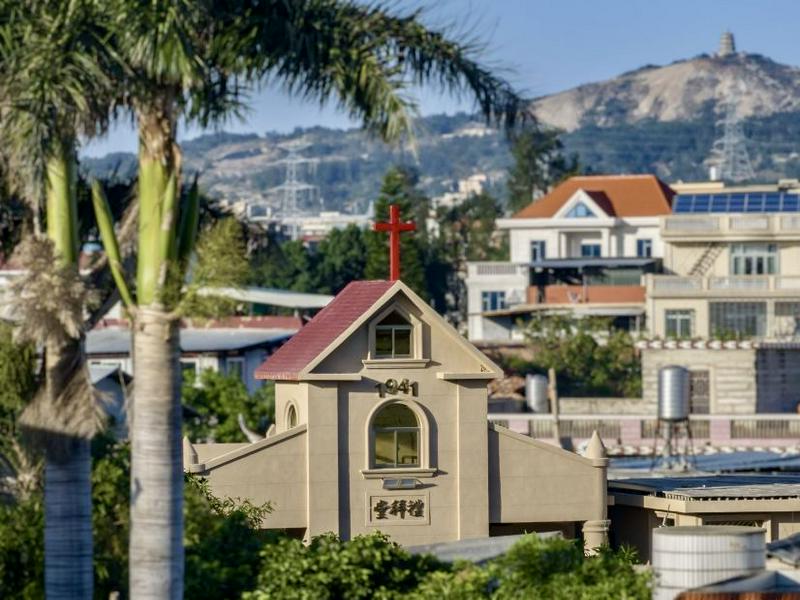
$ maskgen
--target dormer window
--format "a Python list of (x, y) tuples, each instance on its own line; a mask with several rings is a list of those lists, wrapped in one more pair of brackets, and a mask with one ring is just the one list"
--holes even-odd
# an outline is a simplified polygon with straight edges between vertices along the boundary
[(375, 358), (408, 358), (412, 356), (412, 324), (395, 310), (375, 325)]
[(586, 204), (582, 202), (579, 202), (569, 210), (565, 216), (567, 218), (589, 218), (597, 216), (590, 210)]

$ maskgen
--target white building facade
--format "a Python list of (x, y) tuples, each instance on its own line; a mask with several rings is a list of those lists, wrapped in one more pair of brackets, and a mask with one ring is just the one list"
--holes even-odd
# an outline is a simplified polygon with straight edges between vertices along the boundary
[(637, 176), (607, 176), (573, 177), (510, 218), (498, 220), (498, 227), (509, 232), (510, 262), (469, 263), (467, 279), (469, 339), (480, 341), (502, 341), (522, 338), (516, 322), (538, 311), (570, 311), (580, 315), (602, 315), (621, 319), (628, 327), (643, 328), (644, 302), (643, 274), (658, 270), (665, 249), (660, 234), (660, 218), (670, 212), (672, 190), (653, 175)]

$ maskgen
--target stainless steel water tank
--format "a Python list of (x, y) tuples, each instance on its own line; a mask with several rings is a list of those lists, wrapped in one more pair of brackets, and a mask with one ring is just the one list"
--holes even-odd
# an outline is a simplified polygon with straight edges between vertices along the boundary
[(684, 526), (653, 529), (652, 546), (652, 561), (655, 578), (653, 594), (653, 600), (672, 600), (683, 591), (735, 577), (757, 573), (765, 568), (765, 531), (758, 527), (732, 526)]
[(548, 388), (548, 380), (544, 375), (526, 375), (525, 393), (526, 397), (526, 401), (530, 410), (535, 413), (545, 413), (549, 412)]
[(689, 413), (690, 375), (688, 369), (678, 366), (666, 366), (659, 369), (658, 382), (658, 418), (667, 421), (684, 421), (688, 419)]

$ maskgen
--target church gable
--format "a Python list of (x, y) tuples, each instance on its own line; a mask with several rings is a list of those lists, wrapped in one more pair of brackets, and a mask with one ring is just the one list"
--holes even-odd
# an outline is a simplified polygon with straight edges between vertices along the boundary
[(326, 374), (355, 374), (365, 369), (390, 369), (396, 370), (435, 367), (444, 379), (454, 374), (468, 374), (477, 378), (491, 379), (499, 375), (500, 369), (460, 335), (411, 290), (398, 281), (389, 295), (384, 297), (367, 311), (348, 333), (345, 339), (333, 344), (307, 371), (313, 379)]
[(501, 375), (500, 369), (459, 334), (411, 290), (401, 282), (368, 281), (351, 283), (301, 331), (267, 360), (256, 372), (257, 378), (277, 380), (358, 379), (363, 368), (421, 368), (429, 365), (439, 367), (442, 379), (466, 375), (470, 378), (490, 379)]

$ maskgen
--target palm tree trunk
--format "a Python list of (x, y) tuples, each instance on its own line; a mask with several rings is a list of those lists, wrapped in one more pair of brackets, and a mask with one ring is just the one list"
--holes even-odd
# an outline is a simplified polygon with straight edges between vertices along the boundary
[[(45, 592), (48, 599), (91, 600), (93, 593), (93, 549), (91, 495), (91, 461), (89, 440), (68, 431), (53, 432), (45, 451), (44, 503), (45, 513)], [(76, 165), (73, 145), (67, 142), (60, 145), (55, 156), (48, 161), (46, 181), (47, 235), (53, 242), (59, 261), (77, 266), (79, 245), (77, 228)], [(53, 411), (63, 409), (57, 399), (69, 385), (77, 370), (85, 368), (80, 339), (66, 339), (47, 343), (45, 356), (47, 394)], [(73, 398), (72, 402), (84, 402), (85, 398)], [(66, 414), (61, 414), (61, 420), (69, 419)]]
[(132, 415), (131, 528), (129, 552), (130, 596), (137, 599), (170, 600), (182, 598), (184, 565), (183, 534), (183, 486), (178, 339), (177, 323), (165, 305), (166, 287), (180, 290), (180, 281), (169, 281), (167, 275), (172, 273), (159, 249), (172, 246), (175, 233), (174, 220), (165, 217), (171, 186), (176, 187), (179, 164), (171, 97), (167, 96), (151, 110), (141, 110), (139, 116), (140, 147), (139, 152), (139, 233), (137, 271), (137, 308), (134, 323), (134, 374), (135, 388)]
[(45, 592), (47, 600), (90, 600), (93, 595), (93, 542), (92, 529), (90, 444), (88, 440), (76, 437), (68, 441), (68, 451), (57, 460), (48, 457), (45, 464), (44, 489), (45, 530), (44, 535), (45, 559)]
[(183, 480), (181, 450), (181, 409), (179, 397), (178, 340), (177, 325), (156, 305), (138, 308), (134, 328), (134, 379), (136, 383), (132, 418), (131, 531), (129, 554), (131, 598), (141, 599), (181, 599), (183, 586), (184, 556), (182, 539), (183, 527)]

